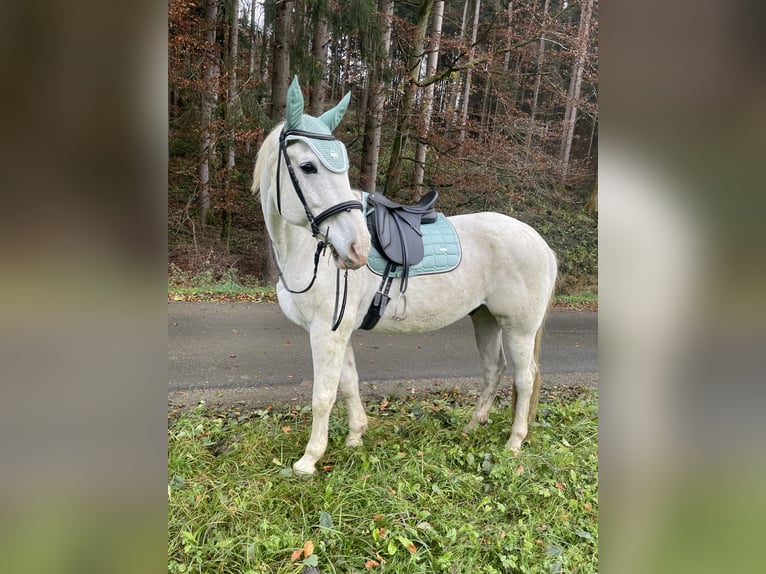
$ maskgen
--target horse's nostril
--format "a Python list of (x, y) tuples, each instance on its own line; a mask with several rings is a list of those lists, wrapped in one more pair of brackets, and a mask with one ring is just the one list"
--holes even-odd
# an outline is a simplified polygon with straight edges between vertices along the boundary
[(350, 244), (350, 254), (353, 262), (360, 266), (366, 263), (367, 259), (367, 252), (363, 245), (361, 245), (355, 241)]

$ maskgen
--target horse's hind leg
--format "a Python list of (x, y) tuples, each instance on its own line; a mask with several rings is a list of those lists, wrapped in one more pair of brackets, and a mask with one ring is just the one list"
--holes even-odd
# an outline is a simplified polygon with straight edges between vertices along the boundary
[(463, 428), (464, 432), (469, 432), (473, 430), (480, 424), (486, 423), (502, 377), (505, 371), (507, 364), (503, 348), (502, 328), (494, 317), (484, 305), (471, 315), (477, 345), (481, 358), (484, 383), (475, 409), (470, 422)]
[(347, 405), (349, 428), (349, 432), (346, 442), (346, 446), (358, 446), (362, 444), (362, 435), (367, 428), (367, 419), (363, 405), (360, 398), (358, 373), (356, 368), (353, 348), (350, 342), (347, 347), (340, 378), (340, 387), (341, 393)]
[(532, 409), (536, 410), (535, 380), (539, 380), (537, 376), (538, 367), (535, 358), (535, 351), (536, 333), (524, 333), (514, 332), (513, 327), (509, 326), (504, 331), (506, 345), (509, 351), (514, 373), (514, 385), (513, 420), (510, 438), (506, 444), (506, 448), (516, 453), (520, 450), (521, 445), (528, 432), (528, 426)]

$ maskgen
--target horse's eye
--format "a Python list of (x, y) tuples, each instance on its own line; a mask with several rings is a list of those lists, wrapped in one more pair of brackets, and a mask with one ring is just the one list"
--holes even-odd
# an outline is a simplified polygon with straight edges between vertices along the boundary
[(304, 174), (315, 174), (317, 173), (317, 169), (313, 162), (306, 162), (301, 164), (300, 163), (300, 167)]

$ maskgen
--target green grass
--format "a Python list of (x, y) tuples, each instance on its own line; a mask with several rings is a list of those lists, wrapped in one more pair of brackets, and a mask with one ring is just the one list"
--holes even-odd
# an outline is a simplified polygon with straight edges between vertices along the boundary
[(598, 304), (598, 295), (590, 291), (581, 292), (567, 295), (556, 295), (554, 299), (556, 303), (561, 303), (571, 305), (594, 304)]
[(168, 272), (168, 300), (185, 301), (230, 300), (263, 301), (276, 301), (275, 287), (257, 285), (255, 280), (251, 277), (241, 278), (235, 268), (228, 268), (223, 272), (215, 273), (210, 269), (195, 273), (184, 271), (171, 262)]
[[(313, 479), (294, 478), (289, 466), (302, 455), (310, 427), (310, 409), (210, 412), (201, 407), (183, 413), (170, 423), (168, 473), (169, 529), (168, 572), (298, 573), (307, 565), (316, 565), (323, 574), (375, 571), (402, 574), (417, 573), (596, 572), (598, 555), (597, 502), (597, 392), (592, 389), (562, 388), (544, 392), (533, 436), (517, 458), (503, 449), (509, 433), (511, 414), (507, 403), (494, 409), (491, 423), (467, 437), (458, 431), (469, 418), (473, 401), (446, 395), (439, 398), (396, 400), (369, 407), (370, 425), (363, 448), (345, 448), (345, 411), (338, 405), (330, 420), (330, 443)], [(304, 545), (313, 544), (313, 551), (299, 556)]]

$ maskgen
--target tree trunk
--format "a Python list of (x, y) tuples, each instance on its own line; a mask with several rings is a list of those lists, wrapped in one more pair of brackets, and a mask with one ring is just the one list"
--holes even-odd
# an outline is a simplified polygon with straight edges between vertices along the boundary
[[(459, 95), (461, 91), (461, 79), (464, 74), (457, 74), (452, 83), (449, 104), (450, 123), (451, 127), (458, 123), (458, 117), (457, 112), (459, 99)], [(465, 0), (462, 16), (459, 39), (461, 46), (465, 35), (467, 24), (468, 10), (471, 0)]]
[(389, 197), (397, 197), (401, 186), (402, 161), (412, 134), (416, 131), (413, 125), (413, 110), (419, 77), (428, 20), (434, 0), (421, 0), (416, 18), (415, 28), (413, 41), (407, 64), (408, 74), (404, 81), (404, 90), (394, 137), (384, 193)]
[(200, 221), (201, 227), (205, 227), (208, 212), (210, 208), (210, 165), (215, 145), (215, 136), (212, 125), (213, 118), (218, 100), (219, 67), (216, 40), (216, 26), (218, 15), (218, 0), (206, 0), (205, 33), (205, 42), (203, 66), (203, 85), (201, 97), (200, 138), (200, 161), (198, 167), (198, 174), (200, 185), (198, 198)]
[[(232, 189), (234, 185), (234, 175), (236, 159), (236, 139), (235, 132), (239, 122), (239, 107), (237, 87), (238, 37), (239, 0), (231, 0), (231, 10), (229, 24), (229, 39), (228, 70), (229, 78), (226, 105), (226, 126), (228, 133), (226, 171), (226, 185), (227, 191)], [(228, 241), (231, 222), (227, 196), (227, 201), (223, 208), (223, 218), (221, 232), (221, 240)]]
[(310, 108), (313, 115), (318, 116), (322, 114), (324, 110), (325, 100), (325, 73), (327, 64), (330, 36), (326, 14), (317, 14), (314, 24), (314, 33), (312, 47), (312, 54), (314, 61), (314, 74), (312, 80), (312, 88), (310, 96)]
[[(462, 110), (460, 125), (460, 129), (458, 141), (462, 144), (465, 139), (470, 100), (472, 75), (472, 67), (468, 67), (465, 76), (465, 82), (463, 87)], [(471, 44), (469, 50), (469, 62), (473, 57), (475, 50), (474, 46), (476, 42), (478, 29), (481, 0), (475, 0), (474, 14), (471, 38)]]
[(566, 186), (573, 137), (576, 123), (577, 111), (577, 102), (580, 96), (583, 73), (588, 51), (588, 42), (593, 0), (586, 0), (583, 6), (578, 34), (576, 59), (571, 81), (564, 121), (564, 133), (562, 138), (560, 154), (560, 182)]
[(293, 7), (292, 0), (278, 0), (276, 7), (273, 38), (272, 37), (273, 65), (273, 71), (271, 89), (272, 103), (270, 113), (271, 120), (280, 121), (285, 118), (287, 92), (290, 81), (290, 62), (287, 42), (291, 34), (292, 11)]
[(489, 116), (490, 103), (492, 90), (492, 76), (488, 74), (485, 83), (485, 88), (483, 96), (481, 118), (482, 139), (486, 142), (488, 138), (489, 126), (490, 123)]
[(362, 164), (360, 172), (360, 188), (369, 193), (375, 191), (377, 174), (382, 122), (385, 100), (384, 96), (383, 67), (389, 67), (389, 54), (391, 42), (391, 20), (393, 13), (393, 0), (378, 0), (378, 15), (381, 19), (383, 33), (382, 52), (380, 56), (380, 61), (375, 60), (371, 64), (369, 74), (365, 129), (362, 151)]
[(250, 27), (249, 34), (250, 42), (249, 65), (249, 76), (251, 79), (254, 75), (256, 64), (256, 17), (255, 19), (256, 11), (256, 0), (251, 0), (250, 9)]
[[(509, 0), (508, 5), (508, 46), (511, 46), (512, 30), (513, 6), (513, 0)], [(503, 70), (510, 70), (510, 65), (511, 51), (509, 48), (504, 55), (504, 63)], [(547, 2), (550, 0), (546, 0), (546, 4)]]
[[(530, 115), (530, 126), (527, 133), (525, 157), (525, 168), (530, 155), (531, 149), (532, 137), (536, 127), (535, 123), (542, 75), (542, 69), (544, 61), (545, 43), (545, 30), (541, 34), (538, 49), (535, 83), (532, 104)], [(550, 0), (545, 0), (543, 11), (543, 22), (546, 22), (549, 9)]]
[[(422, 196), (422, 191), (427, 151), (427, 140), (430, 129), (430, 125), (433, 108), (435, 83), (432, 83), (425, 87), (421, 110), (421, 119), (419, 125), (418, 141), (415, 156), (413, 185), (417, 194)], [(426, 77), (430, 77), (436, 72), (440, 47), (442, 28), (444, 5), (444, 0), (435, 0), (431, 29), (431, 39), (426, 68)]]

